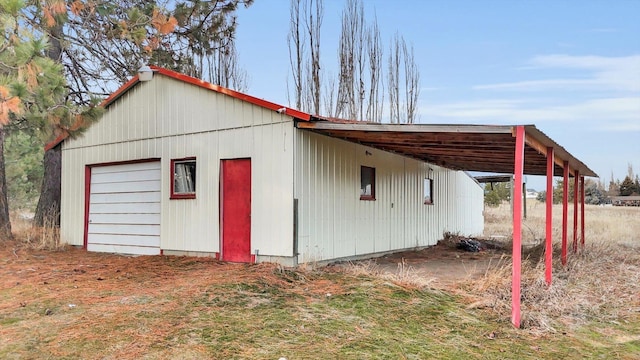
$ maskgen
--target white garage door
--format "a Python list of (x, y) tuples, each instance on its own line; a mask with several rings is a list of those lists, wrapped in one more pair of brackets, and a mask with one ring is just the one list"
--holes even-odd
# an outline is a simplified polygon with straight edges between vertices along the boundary
[(146, 255), (155, 255), (160, 254), (160, 200), (161, 174), (159, 161), (132, 164), (91, 167), (90, 199), (88, 221), (87, 246), (88, 251)]

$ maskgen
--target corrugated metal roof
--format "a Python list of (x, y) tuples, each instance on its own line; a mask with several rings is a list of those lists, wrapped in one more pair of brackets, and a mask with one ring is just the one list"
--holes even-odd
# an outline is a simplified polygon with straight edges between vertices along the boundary
[[(385, 124), (351, 121), (315, 117), (309, 122), (298, 122), (296, 127), (317, 132), (326, 135), (400, 154), (452, 169), (485, 172), (514, 174), (515, 132), (516, 125), (457, 125), (435, 124)], [(597, 177), (596, 173), (533, 125), (525, 125), (525, 156), (524, 173), (531, 175), (546, 175), (546, 149), (553, 146), (555, 154), (555, 174), (562, 175), (563, 163), (567, 162), (572, 176), (576, 170), (583, 176)]]

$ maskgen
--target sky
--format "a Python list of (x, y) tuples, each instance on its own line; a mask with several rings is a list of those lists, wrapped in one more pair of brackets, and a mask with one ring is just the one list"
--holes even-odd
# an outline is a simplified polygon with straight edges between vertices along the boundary
[[(596, 172), (607, 186), (612, 177), (623, 180), (630, 164), (637, 175), (640, 170), (640, 0), (554, 0), (522, 1), (502, 0), (424, 0), (364, 0), (365, 18), (371, 22), (376, 17), (386, 49), (392, 36), (397, 32), (413, 45), (420, 76), (419, 122), (438, 124), (491, 124), (502, 125), (533, 124)], [(287, 81), (290, 71), (287, 37), (289, 29), (289, 0), (257, 0), (249, 8), (239, 10), (236, 42), (241, 65), (247, 72), (249, 80), (248, 94), (288, 106)], [(325, 0), (321, 39), (321, 64), (324, 74), (336, 72), (338, 39), (344, 0)], [(527, 176), (528, 188), (544, 190), (545, 177)]]

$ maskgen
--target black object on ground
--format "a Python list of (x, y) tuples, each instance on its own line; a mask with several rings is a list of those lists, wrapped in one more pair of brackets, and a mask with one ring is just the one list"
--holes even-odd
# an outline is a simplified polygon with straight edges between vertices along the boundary
[(480, 252), (482, 249), (482, 244), (478, 241), (470, 239), (463, 239), (457, 244), (457, 248), (468, 252)]

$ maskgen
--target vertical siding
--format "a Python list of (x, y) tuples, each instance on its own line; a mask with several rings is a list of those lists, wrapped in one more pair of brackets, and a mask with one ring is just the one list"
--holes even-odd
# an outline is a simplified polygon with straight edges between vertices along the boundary
[[(61, 236), (64, 242), (82, 246), (84, 223), (84, 165), (153, 158), (160, 158), (162, 175), (161, 248), (167, 250), (219, 252), (219, 172), (221, 159), (252, 158), (252, 252), (259, 250), (260, 255), (293, 256), (293, 125), (291, 118), (230, 97), (164, 77), (156, 75), (152, 81), (138, 84), (110, 106), (100, 121), (87, 130), (84, 136), (77, 139), (69, 139), (63, 143)], [(170, 200), (170, 159), (192, 156), (197, 158), (196, 200)]]
[[(446, 230), (468, 235), (481, 233), (483, 229), (483, 192), (480, 186), (464, 172), (453, 171), (405, 157), (305, 131), (299, 129), (296, 133), (296, 149), (295, 160), (296, 168), (300, 170), (295, 173), (295, 197), (299, 199), (299, 219), (298, 234), (300, 262), (308, 262), (431, 245), (436, 244)], [(376, 201), (359, 201), (360, 169), (362, 165), (376, 168)], [(423, 205), (423, 181), (426, 176), (434, 180), (434, 205)]]

